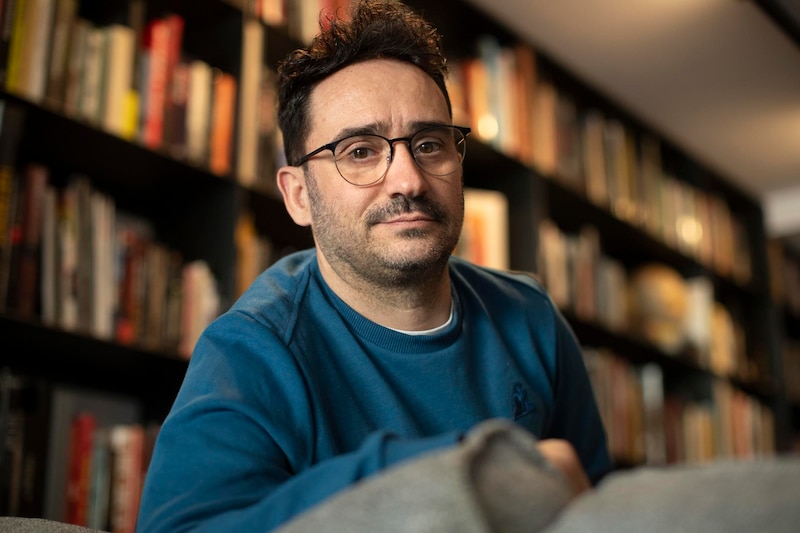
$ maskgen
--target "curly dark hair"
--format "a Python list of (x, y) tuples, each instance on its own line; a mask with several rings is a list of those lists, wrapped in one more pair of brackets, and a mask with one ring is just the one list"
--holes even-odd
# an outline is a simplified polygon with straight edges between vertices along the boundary
[(363, 0), (354, 4), (349, 18), (329, 18), (325, 30), (316, 36), (308, 48), (295, 50), (278, 66), (278, 123), (283, 135), (284, 147), (288, 163), (292, 164), (304, 155), (304, 142), (309, 126), (308, 108), (310, 95), (315, 86), (326, 78), (349, 65), (373, 59), (395, 59), (415, 65), (433, 79), (444, 95), (451, 117), (452, 109), (445, 82), (447, 71), (446, 59), (443, 54), (441, 36), (434, 27), (408, 6), (399, 2)]

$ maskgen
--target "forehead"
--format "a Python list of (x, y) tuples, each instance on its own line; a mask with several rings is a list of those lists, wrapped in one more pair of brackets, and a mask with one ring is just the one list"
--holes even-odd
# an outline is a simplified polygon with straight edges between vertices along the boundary
[(360, 127), (374, 127), (378, 133), (388, 135), (402, 135), (411, 133), (405, 129), (417, 122), (434, 122), (449, 123), (450, 119), (445, 98), (433, 79), (416, 66), (394, 60), (371, 60), (349, 66), (335, 73), (318, 84), (312, 92), (309, 105), (312, 144), (328, 142), (342, 130)]

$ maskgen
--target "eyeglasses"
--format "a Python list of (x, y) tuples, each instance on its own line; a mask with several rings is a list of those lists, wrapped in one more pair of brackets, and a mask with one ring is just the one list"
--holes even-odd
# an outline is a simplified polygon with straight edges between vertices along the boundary
[(465, 139), (471, 130), (467, 127), (443, 125), (427, 127), (408, 137), (401, 137), (390, 139), (374, 134), (359, 134), (346, 137), (320, 147), (301, 158), (294, 166), (300, 166), (326, 149), (332, 152), (337, 170), (343, 179), (356, 186), (363, 187), (375, 184), (382, 180), (386, 174), (393, 159), (395, 142), (404, 142), (408, 144), (410, 152), (416, 164), (428, 174), (435, 176), (444, 176), (457, 172), (464, 158), (466, 149)]

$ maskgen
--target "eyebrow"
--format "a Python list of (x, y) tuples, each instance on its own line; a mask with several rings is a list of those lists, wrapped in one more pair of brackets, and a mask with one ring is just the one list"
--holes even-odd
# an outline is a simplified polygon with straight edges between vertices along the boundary
[[(373, 123), (360, 126), (350, 127), (341, 129), (332, 142), (335, 142), (345, 138), (357, 135), (375, 135), (384, 136), (384, 132), (388, 130), (388, 124), (384, 123)], [(413, 135), (421, 130), (429, 127), (442, 126), (450, 126), (449, 123), (438, 121), (415, 121), (410, 124), (411, 132), (409, 136)]]

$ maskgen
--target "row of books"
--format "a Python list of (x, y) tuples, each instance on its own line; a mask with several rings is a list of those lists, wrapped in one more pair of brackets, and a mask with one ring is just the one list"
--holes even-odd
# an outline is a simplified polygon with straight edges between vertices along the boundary
[(40, 379), (14, 373), (5, 368), (0, 371), (0, 432), (3, 436), (0, 469), (0, 515), (42, 517), (52, 520), (86, 526), (97, 530), (133, 533), (137, 517), (142, 483), (154, 442), (160, 427), (159, 422), (143, 423), (141, 404), (132, 398), (49, 383)]
[(4, 241), (8, 245), (1, 250), (5, 299), (0, 302), (0, 309), (40, 319), (45, 323), (126, 344), (135, 343), (150, 347), (176, 350), (187, 358), (201, 332), (220, 311), (220, 301), (216, 281), (208, 265), (202, 260), (184, 261), (180, 253), (159, 241), (151, 223), (145, 219), (118, 210), (113, 199), (95, 188), (87, 176), (79, 174), (70, 176), (65, 186), (59, 188), (51, 181), (50, 170), (41, 164), (30, 163), (13, 172), (3, 201), (8, 204)]
[(602, 419), (606, 428), (610, 452), (614, 459), (624, 464), (666, 464), (709, 461), (722, 458), (750, 458), (767, 456), (775, 454), (774, 417), (771, 410), (760, 402), (722, 380), (715, 381), (707, 398), (697, 399), (688, 394), (670, 392), (659, 366), (654, 363), (637, 366), (605, 349), (585, 348), (584, 356)]
[(250, 184), (260, 176), (271, 174), (282, 145), (275, 123), (274, 94), (274, 75), (263, 64), (263, 23), (248, 19), (243, 30), (242, 68), (239, 78), (199, 57), (190, 56), (183, 51), (184, 33), (189, 30), (200, 32), (203, 28), (186, 28), (184, 17), (174, 12), (145, 21), (145, 0), (132, 0), (128, 24), (99, 25), (80, 16), (80, 0), (8, 0), (0, 10), (3, 26), (8, 28), (8, 47), (0, 47), (0, 73), (4, 90), (59, 111), (109, 132), (222, 176), (235, 175)]
[(747, 340), (739, 319), (715, 298), (712, 283), (705, 277), (686, 279), (667, 265), (654, 263), (639, 266), (629, 272), (620, 261), (603, 253), (599, 232), (591, 225), (584, 226), (576, 233), (565, 232), (549, 218), (540, 223), (537, 272), (556, 305), (582, 320), (599, 324), (613, 332), (643, 339), (669, 354), (691, 353), (698, 364), (719, 375), (754, 380), (764, 376), (752, 375), (753, 371), (747, 355)]
[(82, 411), (73, 415), (70, 425), (69, 458), (67, 465), (67, 475), (65, 515), (60, 521), (100, 530), (134, 533), (135, 529), (143, 483), (152, 449), (158, 430), (158, 425), (147, 426), (140, 424), (116, 424), (105, 427), (100, 425), (96, 415), (89, 411)]
[(741, 284), (748, 284), (752, 278), (751, 244), (742, 221), (723, 197), (681, 179), (663, 162), (661, 142), (652, 135), (636, 134), (623, 120), (592, 107), (582, 108), (573, 96), (542, 74), (534, 51), (528, 45), (502, 46), (493, 35), (480, 36), (475, 56), (454, 62), (448, 82), (453, 102), (455, 120), (468, 123), (479, 138), (571, 188), (624, 221), (641, 228), (667, 245)]

